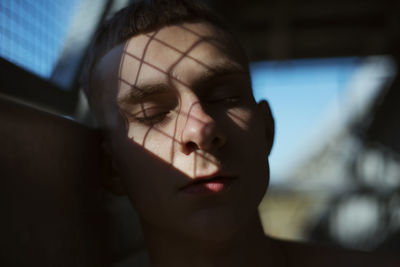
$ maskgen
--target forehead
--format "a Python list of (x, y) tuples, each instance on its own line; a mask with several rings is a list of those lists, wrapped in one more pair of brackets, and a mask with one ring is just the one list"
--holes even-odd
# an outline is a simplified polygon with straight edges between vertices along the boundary
[(200, 73), (202, 73), (221, 65), (235, 65), (239, 68), (246, 69), (245, 64), (240, 61), (241, 54), (235, 43), (226, 36), (227, 34), (206, 23), (200, 23), (196, 24), (184, 24), (175, 26), (165, 27), (160, 30), (136, 36), (127, 41), (125, 45), (120, 68), (120, 75), (122, 82), (121, 91), (128, 90), (133, 85), (139, 86), (143, 83), (172, 81), (178, 85), (188, 85)]
[[(143, 85), (143, 84), (173, 82), (175, 86), (188, 86), (200, 73), (204, 73), (211, 69), (222, 66), (232, 66), (247, 72), (247, 60), (239, 46), (228, 33), (206, 23), (188, 23), (186, 24), (165, 27), (155, 31), (135, 36), (110, 51), (102, 58), (94, 71), (99, 86), (106, 89), (104, 93), (117, 94), (118, 98), (128, 94), (130, 90)], [(118, 92), (115, 92), (112, 88), (118, 88)]]

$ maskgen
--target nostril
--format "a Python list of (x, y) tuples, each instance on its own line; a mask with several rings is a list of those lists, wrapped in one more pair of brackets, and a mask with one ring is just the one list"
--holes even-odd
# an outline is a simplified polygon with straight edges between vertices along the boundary
[(225, 144), (227, 140), (225, 135), (222, 132), (218, 131), (217, 130), (216, 135), (212, 141), (212, 144), (214, 148), (221, 148)]
[(193, 142), (191, 141), (187, 143), (186, 146), (187, 151), (194, 151), (198, 149), (198, 146)]

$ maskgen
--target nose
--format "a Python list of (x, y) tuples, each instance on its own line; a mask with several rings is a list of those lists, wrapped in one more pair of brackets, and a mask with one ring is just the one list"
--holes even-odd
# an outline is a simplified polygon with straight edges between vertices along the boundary
[(182, 149), (183, 153), (188, 154), (192, 152), (197, 150), (201, 150), (209, 152), (215, 151), (222, 147), (226, 142), (226, 137), (224, 133), (219, 128), (215, 120), (205, 112), (203, 108), (199, 102), (194, 102), (191, 106), (187, 115), (182, 132), (181, 139), (182, 145)]

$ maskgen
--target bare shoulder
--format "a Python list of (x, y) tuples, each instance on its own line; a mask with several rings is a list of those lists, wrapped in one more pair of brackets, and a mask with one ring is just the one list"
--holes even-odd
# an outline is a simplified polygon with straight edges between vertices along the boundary
[(288, 260), (288, 266), (306, 266), (310, 267), (317, 266), (321, 266), (328, 267), (332, 266), (350, 267), (359, 266), (368, 267), (372, 266), (387, 267), (400, 267), (400, 257), (396, 255), (391, 254), (357, 251), (317, 244), (313, 244), (287, 241), (280, 240), (276, 240), (285, 252)]

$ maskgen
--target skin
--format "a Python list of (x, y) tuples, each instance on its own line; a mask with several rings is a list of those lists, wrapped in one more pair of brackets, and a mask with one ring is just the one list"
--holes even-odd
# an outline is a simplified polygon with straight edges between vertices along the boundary
[[(96, 66), (94, 73), (94, 87), (102, 90), (101, 104), (108, 137), (104, 145), (111, 157), (110, 172), (114, 189), (127, 194), (140, 215), (152, 263), (156, 266), (213, 266), (241, 266), (250, 259), (258, 260), (263, 254), (263, 248), (272, 246), (264, 236), (256, 208), (266, 191), (269, 179), (268, 156), (273, 137), (273, 121), (267, 102), (256, 103), (252, 94), (247, 62), (239, 46), (219, 30), (205, 22), (165, 27), (157, 31), (136, 36), (109, 51)], [(193, 194), (184, 189), (194, 181), (216, 176), (228, 177), (229, 183), (217, 192), (207, 191)], [(266, 261), (278, 262), (273, 256)]]

